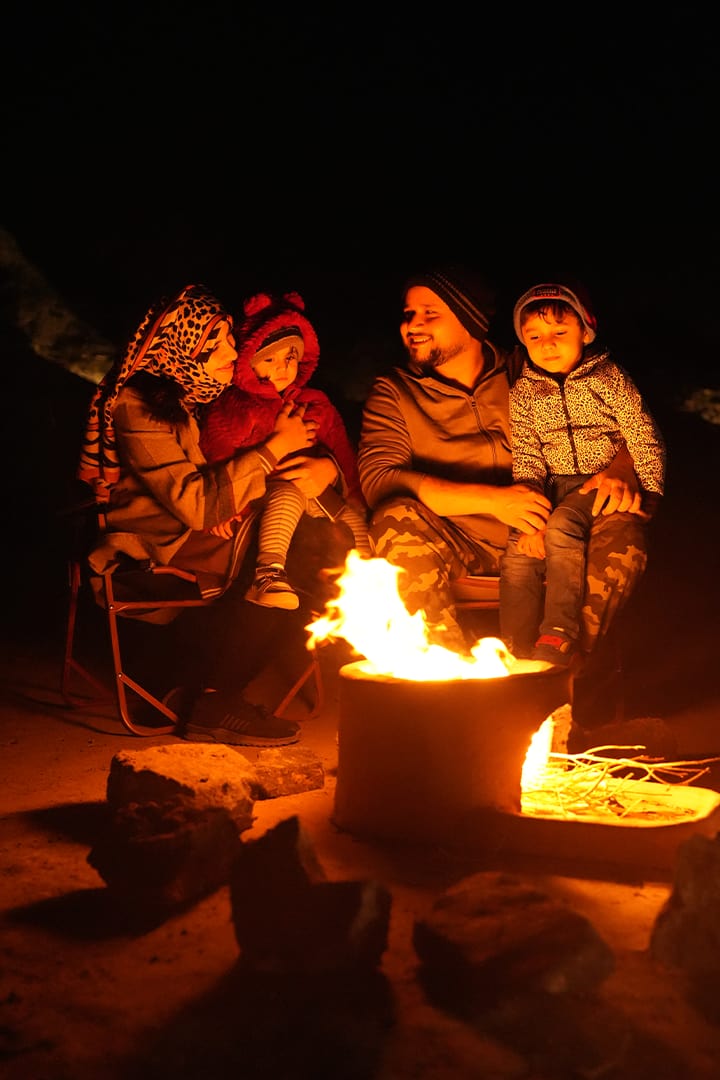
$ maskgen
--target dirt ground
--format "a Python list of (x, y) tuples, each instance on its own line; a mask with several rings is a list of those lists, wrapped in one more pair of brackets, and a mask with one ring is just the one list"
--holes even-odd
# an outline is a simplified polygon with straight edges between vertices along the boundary
[[(8, 606), (0, 673), (0, 872), (2, 879), (0, 1002), (0, 1062), (5, 1080), (92, 1080), (135, 1077), (359, 1078), (393, 1080), (498, 1077), (711, 1077), (720, 1072), (720, 1014), (694, 996), (683, 974), (659, 968), (647, 952), (651, 929), (672, 887), (672, 872), (593, 863), (592, 852), (572, 862), (527, 856), (482, 858), (440, 845), (371, 842), (340, 831), (332, 823), (337, 757), (337, 655), (324, 654), (328, 696), (319, 717), (311, 718), (303, 701), (291, 713), (302, 722), (302, 744), (318, 753), (325, 770), (325, 786), (309, 793), (255, 803), (255, 824), (242, 837), (249, 841), (290, 815), (298, 815), (330, 880), (377, 879), (392, 891), (389, 943), (376, 976), (365, 979), (279, 979), (241, 973), (227, 887), (153, 927), (117, 918), (100, 878), (86, 857), (106, 823), (105, 787), (113, 754), (139, 744), (121, 728), (111, 705), (72, 711), (59, 698), (63, 587), (51, 553), (42, 597)], [(675, 760), (720, 754), (720, 703), (716, 675), (718, 588), (715, 536), (704, 476), (716, 476), (719, 429), (687, 415), (664, 420), (670, 445), (670, 498), (654, 533), (650, 567), (628, 613), (625, 635), (626, 722), (650, 720), (676, 750)], [(615, 954), (615, 969), (589, 1002), (562, 1003), (560, 1017), (525, 1016), (524, 1026), (497, 1027), (484, 1017), (465, 1018), (433, 1003), (423, 988), (412, 943), (413, 926), (447, 888), (471, 874), (499, 866), (534, 882), (590, 919)], [(592, 1019), (596, 1048), (575, 1045), (577, 1009)], [(720, 792), (720, 770), (711, 767), (701, 786)], [(684, 549), (690, 522), (693, 556)]]
[[(318, 754), (326, 771), (323, 789), (255, 804), (256, 822), (242, 837), (249, 841), (288, 816), (298, 815), (330, 880), (377, 879), (392, 891), (389, 943), (376, 977), (367, 979), (285, 979), (241, 974), (227, 886), (156, 926), (118, 917), (101, 879), (86, 858), (106, 823), (105, 788), (112, 755), (139, 742), (120, 730), (111, 707), (80, 713), (61, 708), (52, 690), (59, 668), (50, 656), (15, 657), (5, 683), (2, 738), (2, 1000), (1, 1049), (4, 1077), (89, 1080), (102, 1077), (221, 1077), (233, 1069), (241, 1076), (400, 1078), (560, 1076), (714, 1076), (720, 1057), (720, 1020), (694, 1002), (683, 975), (658, 968), (647, 952), (652, 925), (671, 888), (671, 873), (576, 860), (571, 864), (526, 856), (483, 859), (443, 846), (369, 842), (339, 831), (332, 822), (336, 758), (337, 681), (328, 670), (328, 701), (320, 716), (311, 720), (302, 704), (293, 707), (303, 726), (303, 744)], [(533, 882), (590, 919), (615, 954), (615, 969), (590, 1002), (580, 1003), (609, 1034), (590, 1072), (585, 1041), (577, 1047), (577, 1063), (568, 1066), (568, 1050), (576, 1036), (570, 1005), (562, 1005), (564, 1050), (552, 1045), (557, 1033), (545, 1015), (531, 1018), (513, 1040), (479, 1018), (471, 1021), (433, 1004), (423, 990), (411, 937), (415, 922), (449, 886), (469, 875), (496, 866)], [(39, 687), (38, 670), (48, 679)]]

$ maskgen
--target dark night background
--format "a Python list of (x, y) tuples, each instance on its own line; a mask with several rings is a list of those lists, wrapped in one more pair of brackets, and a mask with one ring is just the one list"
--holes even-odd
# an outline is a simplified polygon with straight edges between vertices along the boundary
[[(286, 286), (302, 292), (322, 345), (316, 384), (329, 391), (357, 436), (362, 403), (376, 372), (402, 356), (397, 328), (404, 274), (417, 266), (455, 259), (483, 269), (500, 291), (493, 338), (511, 345), (511, 309), (516, 295), (538, 280), (565, 271), (585, 281), (594, 300), (602, 338), (633, 375), (662, 423), (697, 387), (717, 387), (717, 301), (720, 279), (716, 154), (718, 85), (715, 38), (707, 13), (688, 6), (659, 15), (632, 15), (626, 5), (520, 10), (449, 4), (433, 9), (367, 4), (334, 8), (208, 4), (108, 4), (90, 11), (11, 4), (5, 15), (5, 61), (1, 73), (3, 196), (0, 224), (76, 315), (121, 349), (154, 298), (191, 281), (205, 281), (234, 310), (250, 292)], [(41, 544), (73, 476), (90, 386), (69, 383), (27, 351), (7, 369), (6, 384), (12, 405), (3, 428), (4, 455), (21, 463), (7, 494), (16, 520), (32, 522), (31, 537)], [(36, 563), (26, 529), (15, 532), (18, 559)]]
[[(78, 317), (120, 349), (158, 294), (203, 280), (233, 309), (257, 289), (287, 287), (301, 291), (322, 345), (316, 386), (325, 383), (354, 433), (373, 372), (402, 355), (397, 328), (404, 275), (418, 265), (456, 259), (483, 269), (500, 290), (493, 338), (512, 344), (510, 313), (518, 293), (540, 279), (565, 271), (584, 280), (595, 303), (601, 337), (632, 374), (656, 413), (668, 443), (667, 495), (652, 532), (650, 559), (623, 628), (624, 716), (639, 723), (621, 741), (663, 737), (662, 756), (685, 759), (718, 754), (717, 622), (720, 605), (716, 526), (720, 397), (715, 389), (713, 419), (682, 407), (689, 393), (718, 386), (718, 70), (715, 13), (711, 5), (490, 5), (486, 3), (293, 5), (265, 2), (50, 5), (11, 2), (3, 7), (0, 76), (0, 330), (4, 385), (0, 456), (4, 466), (5, 556), (2, 627), (7, 761), (22, 763), (8, 787), (12, 797), (29, 778), (6, 848), (13, 896), (32, 881), (14, 914), (24, 939), (8, 939), (11, 1020), (1, 1032), (22, 1073), (55, 1056), (62, 1075), (89, 1076), (74, 1060), (96, 1051), (104, 1074), (137, 1038), (151, 1071), (166, 1046), (173, 1074), (212, 1076), (215, 1057), (251, 1070), (246, 1048), (282, 1026), (280, 1061), (295, 1052), (298, 1031), (314, 1077), (346, 1066), (362, 1076), (382, 1036), (377, 1008), (359, 1010), (331, 985), (327, 1008), (313, 991), (298, 1010), (261, 978), (239, 1004), (227, 979), (204, 976), (203, 956), (212, 957), (216, 927), (172, 928), (167, 943), (91, 940), (100, 917), (77, 887), (79, 800), (95, 789), (99, 762), (113, 739), (64, 714), (47, 740), (67, 618), (66, 516), (92, 383), (35, 348), (35, 340), (8, 320), (20, 290), (2, 250), (3, 230)], [(711, 1060), (716, 1040), (677, 1002), (688, 980), (668, 977), (668, 997), (654, 968), (643, 977), (636, 925), (646, 927), (657, 892), (646, 895), (639, 866), (624, 910), (615, 882), (608, 907), (628, 976), (622, 993), (643, 1016), (629, 1030), (614, 1006), (593, 1014), (586, 1074), (620, 1075), (627, 1047), (638, 1060), (648, 1050), (656, 1075), (689, 1075), (662, 1028), (692, 1045), (688, 1060)], [(489, 1046), (488, 1070), (518, 1075), (524, 1062), (454, 1017), (443, 1027), (408, 977), (412, 961), (404, 952), (392, 963), (410, 1050), (388, 1058), (393, 1076), (438, 1075)], [(411, 919), (415, 893), (428, 894), (426, 868), (407, 865), (397, 917)], [(54, 803), (67, 791), (72, 846), (67, 870)], [(71, 911), (83, 924), (71, 942), (43, 933), (65, 926)], [(564, 1053), (574, 1048), (554, 1019), (543, 1035)], [(709, 979), (706, 1010), (717, 1027), (717, 994)], [(31, 290), (25, 311), (43, 313), (44, 296)], [(28, 672), (31, 712), (18, 694)], [(344, 865), (334, 836), (329, 866)], [(522, 1018), (513, 1003), (491, 1014)], [(595, 1056), (603, 1040), (613, 1058)]]
[(90, 12), (10, 6), (2, 100), (3, 224), (74, 309), (112, 339), (124, 341), (159, 291), (203, 278), (232, 306), (256, 288), (283, 284), (301, 290), (320, 333), (323, 365), (343, 366), (375, 332), (395, 338), (401, 278), (416, 262), (457, 258), (483, 268), (501, 290), (495, 338), (509, 340), (509, 310), (516, 294), (539, 278), (564, 269), (585, 280), (594, 297), (604, 338), (638, 378), (693, 380), (714, 363), (715, 300), (720, 282), (715, 155), (718, 113), (717, 66), (709, 15), (691, 6), (632, 17), (627, 6), (509, 9), (447, 4), (435, 9), (365, 5), (326, 9), (268, 4), (134, 5), (110, 3)]

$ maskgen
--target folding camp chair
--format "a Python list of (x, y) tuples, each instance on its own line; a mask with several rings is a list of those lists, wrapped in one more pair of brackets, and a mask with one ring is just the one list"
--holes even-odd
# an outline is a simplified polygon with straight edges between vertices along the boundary
[[(213, 601), (202, 596), (195, 575), (177, 567), (133, 564), (128, 568), (121, 568), (98, 577), (98, 599), (105, 615), (109, 636), (115, 695), (119, 716), (126, 729), (137, 736), (154, 736), (177, 733), (181, 720), (180, 715), (128, 671), (123, 646), (123, 621), (143, 614), (169, 612), (177, 609), (206, 606)], [(91, 497), (71, 509), (76, 518), (68, 564), (69, 578), (69, 599), (60, 695), (73, 707), (87, 706), (110, 696), (107, 685), (77, 658), (77, 625), (83, 588), (93, 592), (87, 557), (87, 537), (92, 532), (88, 519), (96, 523), (95, 537), (104, 525), (103, 508), (97, 506)], [(310, 678), (314, 678), (315, 702), (310, 715), (315, 715), (322, 706), (323, 698), (319, 663), (314, 649), (304, 670), (272, 712), (280, 718)], [(134, 718), (130, 692), (159, 714), (160, 723), (141, 722)], [(79, 680), (93, 691), (89, 697), (80, 695), (74, 688)]]
[(499, 577), (495, 575), (469, 575), (455, 580), (451, 584), (451, 589), (457, 610), (461, 612), (476, 610), (499, 610)]

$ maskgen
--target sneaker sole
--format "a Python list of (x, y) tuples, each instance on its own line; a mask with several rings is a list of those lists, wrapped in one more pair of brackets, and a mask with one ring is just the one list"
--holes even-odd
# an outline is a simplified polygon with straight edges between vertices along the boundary
[(299, 598), (292, 594), (276, 594), (273, 596), (266, 595), (262, 598), (246, 595), (245, 599), (249, 602), (261, 606), (270, 607), (288, 610), (296, 610), (299, 606)]
[(300, 741), (300, 731), (288, 736), (276, 738), (253, 736), (244, 736), (232, 731), (227, 731), (223, 733), (223, 729), (206, 729), (188, 726), (185, 731), (184, 738), (188, 741), (229, 745), (256, 747), (267, 747), (291, 745)]

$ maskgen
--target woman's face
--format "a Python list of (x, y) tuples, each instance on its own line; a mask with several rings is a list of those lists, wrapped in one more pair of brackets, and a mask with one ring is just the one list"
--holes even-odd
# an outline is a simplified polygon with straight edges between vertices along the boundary
[(210, 349), (204, 362), (204, 366), (208, 374), (217, 381), (223, 384), (228, 384), (232, 381), (234, 370), (234, 363), (237, 357), (237, 351), (235, 347), (235, 341), (231, 326), (227, 321), (220, 322), (208, 342)]

